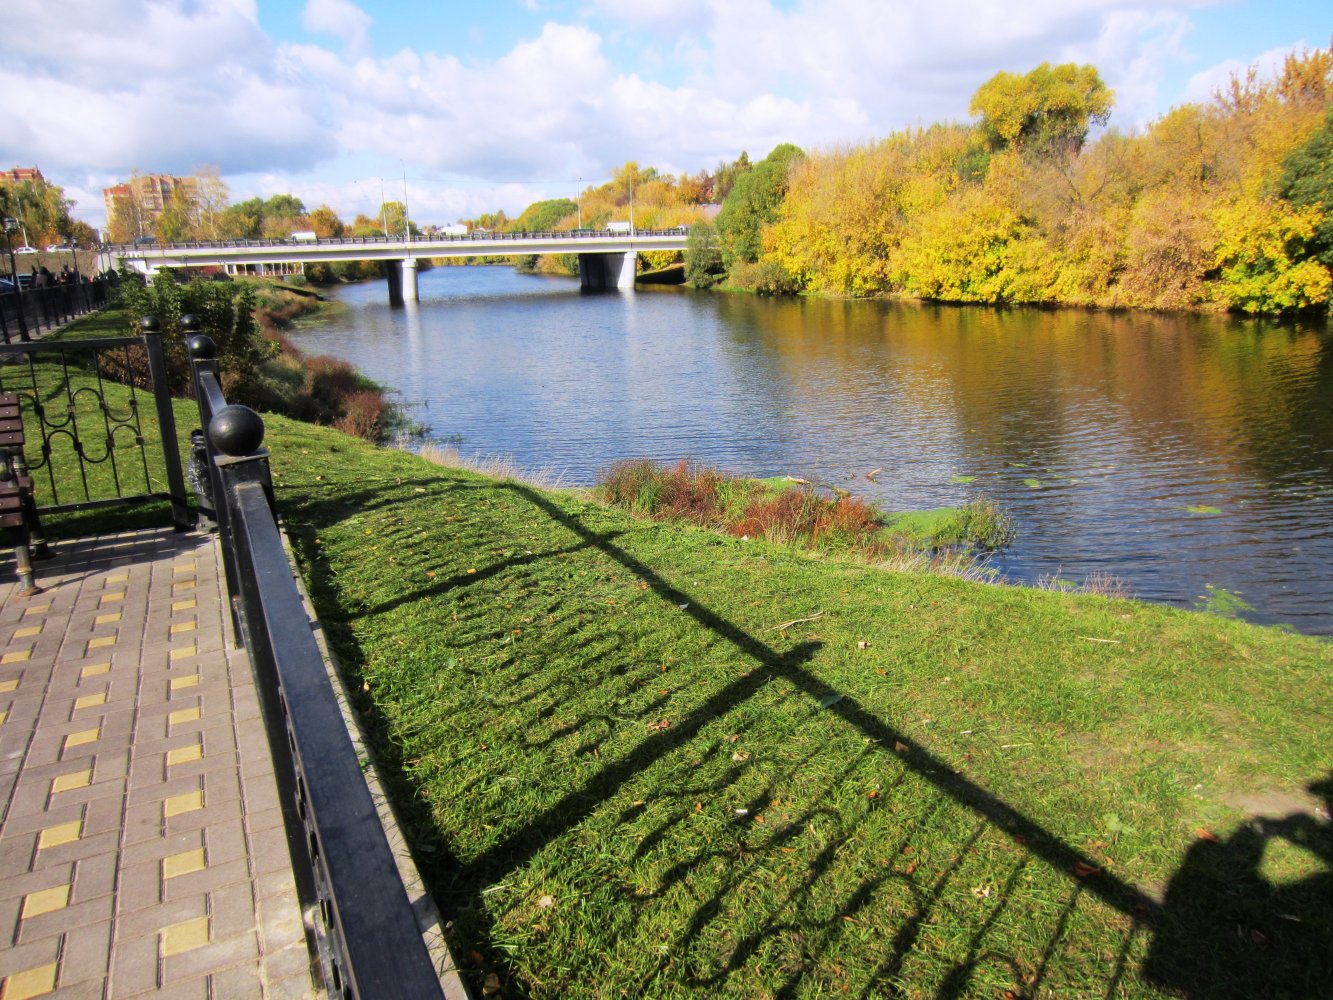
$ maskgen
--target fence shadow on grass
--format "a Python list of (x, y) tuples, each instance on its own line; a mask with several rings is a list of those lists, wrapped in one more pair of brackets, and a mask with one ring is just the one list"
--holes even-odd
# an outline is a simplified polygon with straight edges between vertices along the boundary
[[(843, 691), (834, 691), (807, 667), (821, 648), (816, 641), (779, 649), (709, 609), (622, 547), (524, 485), (504, 487), (571, 533), (577, 541), (556, 550), (507, 556), (466, 575), (427, 583), (391, 604), (432, 598), (564, 554), (594, 549), (626, 570), (667, 607), (688, 616), (696, 627), (763, 668), (720, 680), (697, 704), (507, 830), (503, 837), (465, 862), (446, 855), (430, 818), (430, 804), (419, 800), (391, 740), (380, 740), (399, 795), (406, 798), (421, 840), (433, 846), (428, 866), (444, 908), (463, 915), (470, 946), (482, 946), (496, 931), (483, 895), (532, 862), (549, 844), (579, 828), (653, 766), (688, 748), (698, 777), (655, 787), (651, 822), (641, 801), (621, 808), (617, 825), (639, 824), (630, 863), (677, 851), (632, 898), (637, 904), (614, 931), (617, 938), (638, 934), (653, 902), (706, 884), (670, 937), (672, 954), (689, 956), (638, 985), (648, 994), (686, 990), (709, 996), (735, 992), (737, 972), (770, 967), (763, 992), (784, 998), (829, 989), (866, 997), (918, 993), (930, 981), (939, 1000), (984, 994), (1004, 982), (1015, 997), (1074, 990), (1080, 995), (1141, 995), (1146, 990), (1190, 997), (1319, 996), (1333, 974), (1332, 941), (1333, 859), (1328, 821), (1304, 813), (1246, 826), (1220, 841), (1198, 840), (1171, 881), (1164, 902), (1107, 871), (1098, 861), (987, 790)], [(866, 870), (840, 870), (874, 819), (840, 814), (815, 795), (783, 812), (775, 791), (809, 762), (800, 756), (769, 768), (763, 788), (744, 788), (745, 768), (726, 757), (756, 722), (737, 718), (727, 744), (708, 727), (750, 701), (776, 677), (862, 736), (865, 747), (827, 781), (834, 789), (877, 760), (901, 768), (881, 793), (887, 799), (906, 790), (877, 863)], [(574, 754), (598, 756), (617, 720), (593, 711), (564, 712), (563, 702), (594, 673), (571, 680), (524, 668), (509, 679), (508, 704), (527, 715), (513, 724), (526, 751), (544, 754), (565, 739), (578, 739)], [(751, 881), (768, 875), (765, 859), (826, 828), (799, 878), (758, 900), (747, 893)], [(1315, 855), (1326, 870), (1295, 885), (1273, 886), (1260, 871), (1264, 847), (1278, 841)], [(728, 795), (739, 800), (731, 824), (693, 853), (676, 842), (702, 802)], [(867, 946), (876, 967), (843, 970), (821, 958), (839, 952), (871, 914), (882, 923), (891, 910), (889, 934)], [(1069, 943), (1089, 906), (1116, 917), (1099, 956), (1070, 956)], [(950, 847), (919, 868), (909, 853), (919, 832), (950, 826)], [(959, 918), (957, 898), (990, 896), (992, 885), (968, 887), (980, 852), (990, 858), (995, 901)], [(923, 955), (923, 939), (943, 919), (961, 926), (946, 955)], [(632, 694), (637, 682), (602, 651), (588, 651), (607, 660), (594, 683)], [(1021, 894), (1037, 873), (1055, 886), (1053, 898), (1034, 904)], [(662, 704), (650, 697), (631, 711), (639, 724), (652, 719)], [(355, 613), (369, 616), (389, 609), (371, 605)], [(1081, 965), (1072, 981), (1061, 965)], [(735, 921), (740, 898), (748, 920)], [(1327, 796), (1332, 780), (1313, 787)]]

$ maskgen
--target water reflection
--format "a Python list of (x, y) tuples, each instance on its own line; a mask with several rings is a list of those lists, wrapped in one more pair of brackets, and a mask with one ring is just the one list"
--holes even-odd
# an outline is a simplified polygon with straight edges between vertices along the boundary
[(583, 296), (575, 281), (517, 275), (511, 269), (469, 267), (423, 272), (419, 307), (390, 312), (381, 282), (344, 289), (347, 312), (326, 327), (297, 335), (304, 347), (346, 358), (397, 390), (434, 435), (462, 441), (464, 451), (512, 454), (521, 466), (557, 468), (583, 483), (619, 457), (692, 458), (751, 475), (788, 473), (849, 486), (891, 508), (932, 507), (989, 494), (1020, 520), (1020, 542), (997, 566), (1019, 580), (1054, 575), (1077, 581), (1098, 570), (1124, 578), (1139, 595), (1191, 606), (1210, 586), (1236, 592), (1256, 609), (1249, 617), (1327, 634), (1333, 628), (1324, 599), (1333, 570), (1333, 375), (1327, 326), (1073, 311), (1005, 310), (826, 300), (785, 301), (664, 289)]

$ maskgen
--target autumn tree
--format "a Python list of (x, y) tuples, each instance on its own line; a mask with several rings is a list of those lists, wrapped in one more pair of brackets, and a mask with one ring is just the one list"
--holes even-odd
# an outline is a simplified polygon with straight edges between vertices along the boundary
[(327, 205), (322, 205), (308, 214), (308, 224), (320, 239), (334, 238), (342, 238), (347, 227), (333, 209)]
[(1094, 66), (1069, 63), (1053, 66), (1044, 62), (1023, 76), (1001, 71), (980, 87), (972, 98), (970, 113), (980, 116), (982, 129), (992, 149), (1020, 148), (1039, 152), (1057, 149), (1075, 152), (1081, 148), (1092, 125), (1107, 123), (1113, 103), (1113, 93), (1103, 82)]

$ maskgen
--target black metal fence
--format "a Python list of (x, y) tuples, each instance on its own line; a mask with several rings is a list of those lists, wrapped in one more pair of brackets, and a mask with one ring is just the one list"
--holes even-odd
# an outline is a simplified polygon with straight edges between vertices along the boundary
[(53, 284), (40, 287), (25, 285), (0, 293), (0, 339), (6, 344), (26, 341), (71, 319), (109, 304), (117, 295), (119, 282), (114, 279), (100, 277), (95, 279)]
[(138, 336), (75, 341), (0, 344), (0, 392), (18, 395), (23, 427), (22, 451), (35, 484), (39, 512), (60, 512), (164, 500), (171, 503), (174, 525), (182, 531), (195, 523), (187, 501), (162, 343), (155, 327)]
[[(237, 641), (247, 647), (254, 668), (289, 825), (293, 855), (317, 901), (321, 957), (330, 994), (349, 997), (439, 998), (443, 993), (332, 688), (277, 526), (263, 422), (251, 408), (227, 403), (220, 389), (215, 344), (197, 333), (188, 339), (194, 388), (201, 416), (205, 469), (191, 479), (207, 480), (211, 496), (200, 500), (215, 509)], [(187, 335), (198, 326), (190, 316), (181, 318)]]

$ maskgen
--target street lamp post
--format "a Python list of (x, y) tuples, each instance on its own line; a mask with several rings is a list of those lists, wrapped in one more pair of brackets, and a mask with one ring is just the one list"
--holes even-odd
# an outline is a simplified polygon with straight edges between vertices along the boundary
[(23, 299), (22, 285), (18, 277), (15, 257), (12, 246), (12, 234), (19, 229), (19, 224), (15, 219), (6, 217), (3, 221), (6, 245), (11, 265), (11, 274), (14, 284), (18, 307), (18, 323), (20, 340), (24, 342), (30, 341), (30, 337), (26, 322), (25, 309)]

